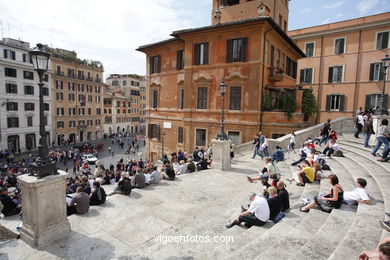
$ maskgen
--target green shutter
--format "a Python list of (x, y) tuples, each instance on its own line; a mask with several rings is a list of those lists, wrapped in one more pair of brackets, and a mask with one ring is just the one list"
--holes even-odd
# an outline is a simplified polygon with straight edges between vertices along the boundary
[(388, 109), (388, 97), (389, 99), (388, 94), (385, 94), (384, 97), (385, 103), (385, 107), (384, 105), (385, 109)]
[(157, 56), (157, 73), (160, 73), (161, 71), (161, 56), (159, 56), (161, 55)]
[(300, 83), (304, 83), (304, 71), (302, 68), (300, 71)]
[(232, 50), (233, 40), (227, 40), (226, 53), (226, 63), (231, 63), (232, 61)]
[(243, 38), (243, 60), (241, 61), (246, 62), (248, 58), (248, 38)]
[(340, 97), (340, 111), (344, 111), (345, 109), (345, 97), (346, 96), (342, 95)]
[(326, 111), (330, 111), (331, 101), (331, 95), (327, 95), (326, 98)]
[(333, 75), (333, 67), (329, 67), (328, 82), (328, 83), (332, 83)]
[(369, 110), (371, 106), (370, 102), (371, 98), (371, 95), (366, 95), (365, 104), (365, 110)]
[(181, 51), (180, 50), (176, 52), (177, 56), (176, 63), (176, 69), (179, 70), (180, 70), (181, 57), (180, 56)]
[(370, 65), (370, 73), (369, 80), (372, 81), (374, 80), (374, 73), (375, 67), (375, 63), (371, 64)]
[(204, 65), (209, 64), (209, 43), (204, 43), (204, 64), (206, 64)]
[(194, 62), (193, 60), (194, 65), (199, 65), (200, 60), (199, 45), (200, 44), (194, 44)]
[(150, 72), (148, 73), (153, 74), (154, 73), (153, 68), (153, 56), (149, 57)]
[(380, 64), (379, 71), (380, 69), (379, 74), (379, 81), (383, 81), (384, 80), (385, 72), (385, 71), (383, 67), (381, 62)]

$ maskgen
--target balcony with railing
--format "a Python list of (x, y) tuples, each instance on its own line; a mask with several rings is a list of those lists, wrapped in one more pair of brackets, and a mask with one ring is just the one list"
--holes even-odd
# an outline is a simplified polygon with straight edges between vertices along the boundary
[(269, 70), (269, 76), (268, 74), (269, 80), (274, 81), (282, 81), (283, 79), (283, 70), (279, 69), (275, 67), (270, 67)]

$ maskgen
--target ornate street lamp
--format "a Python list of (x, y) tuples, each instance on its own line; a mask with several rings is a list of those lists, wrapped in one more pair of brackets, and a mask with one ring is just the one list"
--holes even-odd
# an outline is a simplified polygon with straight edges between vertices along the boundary
[(219, 86), (222, 96), (222, 100), (221, 123), (221, 131), (217, 136), (217, 140), (227, 140), (226, 135), (224, 131), (224, 96), (226, 92), (227, 88), (227, 85), (223, 82), (221, 82)]
[(383, 85), (381, 97), (381, 109), (380, 114), (383, 115), (388, 115), (388, 110), (385, 106), (386, 102), (385, 97), (385, 91), (387, 76), (387, 70), (390, 64), (390, 59), (389, 55), (386, 55), (382, 60), (383, 78)]
[(32, 51), (28, 52), (32, 59), (34, 70), (38, 73), (39, 79), (39, 132), (40, 136), (38, 148), (38, 156), (35, 162), (31, 164), (30, 174), (38, 177), (39, 178), (45, 177), (45, 176), (58, 174), (57, 169), (55, 164), (48, 156), (48, 147), (45, 128), (44, 104), (43, 95), (43, 89), (44, 85), (43, 80), (44, 74), (47, 72), (50, 55), (50, 53), (46, 52), (44, 47), (42, 44), (38, 44)]

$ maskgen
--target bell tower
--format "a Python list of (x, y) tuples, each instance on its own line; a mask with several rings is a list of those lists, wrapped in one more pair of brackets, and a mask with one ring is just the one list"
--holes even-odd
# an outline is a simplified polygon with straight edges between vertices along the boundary
[(274, 19), (274, 20), (283, 30), (287, 31), (288, 26), (289, 4), (289, 0), (213, 0), (212, 21), (212, 25), (228, 22), (262, 16), (268, 16)]

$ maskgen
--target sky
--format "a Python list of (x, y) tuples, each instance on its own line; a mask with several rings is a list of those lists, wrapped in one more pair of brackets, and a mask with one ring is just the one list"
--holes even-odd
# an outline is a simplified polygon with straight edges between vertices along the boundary
[[(210, 25), (211, 17), (212, 0), (77, 0), (64, 0), (60, 1), (52, 0), (0, 0), (0, 28), (2, 37), (18, 39), (29, 42), (32, 47), (37, 43), (43, 43), (55, 48), (59, 48), (76, 51), (80, 59), (100, 60), (105, 68), (105, 77), (112, 73), (125, 74), (145, 74), (146, 66), (146, 55), (135, 50), (139, 46), (167, 39), (172, 31)], [(390, 11), (390, 0), (290, 0), (289, 30), (302, 28), (360, 17)]]

